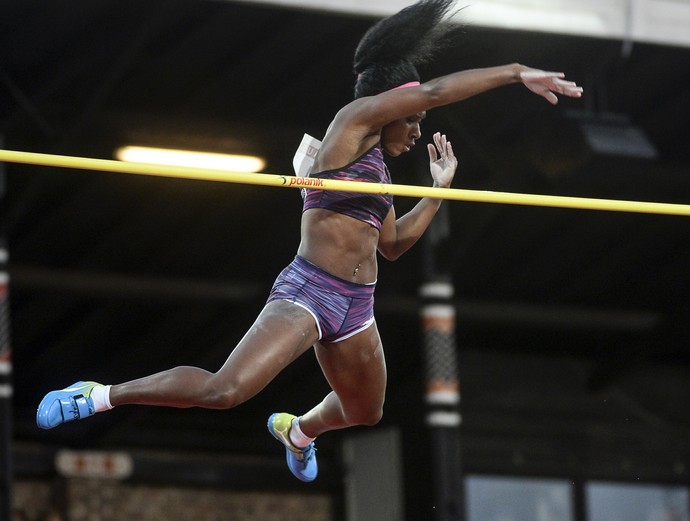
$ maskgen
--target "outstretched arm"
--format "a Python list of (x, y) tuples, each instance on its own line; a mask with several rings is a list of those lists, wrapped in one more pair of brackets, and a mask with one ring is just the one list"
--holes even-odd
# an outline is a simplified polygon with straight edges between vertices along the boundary
[(424, 83), (419, 87), (429, 90), (428, 95), (437, 106), (463, 100), (501, 86), (516, 83), (522, 83), (533, 92), (545, 98), (552, 103), (557, 103), (557, 94), (570, 97), (580, 97), (583, 89), (575, 83), (564, 79), (564, 73), (544, 71), (518, 64), (511, 64), (502, 66), (462, 71), (437, 78)]
[(531, 91), (553, 104), (558, 103), (558, 95), (577, 98), (581, 97), (583, 89), (574, 82), (565, 80), (563, 73), (544, 71), (517, 64), (461, 71), (436, 78), (414, 87), (389, 91), (376, 96), (357, 100), (344, 109), (348, 112), (353, 121), (359, 120), (360, 124), (365, 124), (372, 130), (381, 128), (392, 121), (413, 114), (466, 99), (499, 87), (515, 83), (522, 83)]
[[(378, 250), (387, 260), (395, 260), (412, 247), (426, 230), (441, 205), (442, 199), (422, 198), (411, 211), (396, 219), (393, 207), (390, 211), (382, 226), (379, 238)], [(434, 187), (449, 187), (454, 177), (458, 162), (451, 145), (446, 136), (436, 132), (433, 137), (435, 144), (429, 144), (430, 169)]]

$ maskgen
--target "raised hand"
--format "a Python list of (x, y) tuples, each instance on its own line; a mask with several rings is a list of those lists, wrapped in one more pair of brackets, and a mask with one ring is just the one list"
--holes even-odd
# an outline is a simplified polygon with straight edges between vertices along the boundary
[(430, 171), (434, 182), (434, 186), (441, 187), (449, 187), (455, 174), (458, 164), (457, 158), (454, 154), (450, 141), (447, 140), (446, 135), (436, 132), (433, 136), (434, 144), (429, 143), (427, 146), (430, 159)]

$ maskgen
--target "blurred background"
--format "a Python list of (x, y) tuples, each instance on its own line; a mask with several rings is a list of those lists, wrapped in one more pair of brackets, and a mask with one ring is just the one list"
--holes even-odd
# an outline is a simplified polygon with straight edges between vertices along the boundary
[[(229, 412), (126, 407), (46, 432), (35, 427), (35, 407), (46, 392), (84, 378), (113, 384), (181, 364), (216, 370), (258, 314), (277, 274), (293, 258), (298, 244), (301, 201), (298, 191), (228, 183), (145, 177), (5, 163), (2, 167), (2, 339), (0, 363), (2, 521), (17, 507), (33, 519), (52, 507), (65, 521), (264, 520), (688, 521), (690, 467), (690, 217), (456, 202), (447, 202), (424, 241), (394, 264), (382, 259), (375, 311), (387, 354), (389, 382), (385, 417), (378, 427), (330, 433), (319, 440), (320, 477), (308, 486), (296, 481), (285, 468), (283, 450), (265, 430), (265, 419), (277, 409), (303, 413), (320, 400), (328, 388), (310, 351), (253, 400)], [(409, 4), (403, 1), (287, 0), (270, 2), (191, 0), (5, 0), (0, 6), (0, 138), (5, 149), (111, 159), (120, 146), (135, 145), (254, 155), (265, 160), (264, 172), (292, 175), (292, 157), (305, 132), (320, 138), (337, 110), (353, 98), (352, 54), (361, 36), (376, 20)], [(690, 204), (690, 4), (683, 0), (535, 1), (481, 0), (465, 5), (457, 19), (466, 26), (461, 42), (420, 72), (425, 79), (457, 70), (516, 62), (562, 72), (585, 88), (585, 97), (553, 106), (516, 84), (428, 113), (420, 145), (437, 130), (448, 134), (460, 159), (456, 188)], [(454, 328), (437, 347), (419, 315), (429, 302), (419, 289), (438, 280), (454, 291), (441, 300), (455, 312)], [(395, 183), (429, 185), (428, 156), (423, 145), (389, 163)], [(428, 392), (439, 348), (450, 388), (460, 387), (461, 401), (436, 402)], [(417, 201), (399, 196), (395, 204), (399, 216)]]

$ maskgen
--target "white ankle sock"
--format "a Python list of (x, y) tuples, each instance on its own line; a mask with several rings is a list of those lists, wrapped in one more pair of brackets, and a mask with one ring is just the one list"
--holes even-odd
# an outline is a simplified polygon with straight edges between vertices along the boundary
[(90, 398), (93, 400), (95, 412), (100, 412), (112, 409), (113, 407), (110, 402), (109, 397), (111, 385), (103, 386), (104, 385), (94, 386), (90, 394)]
[(289, 431), (289, 437), (294, 446), (301, 449), (306, 447), (316, 438), (311, 438), (305, 435), (301, 430), (299, 423), (299, 418), (294, 418), (291, 423), (291, 427)]

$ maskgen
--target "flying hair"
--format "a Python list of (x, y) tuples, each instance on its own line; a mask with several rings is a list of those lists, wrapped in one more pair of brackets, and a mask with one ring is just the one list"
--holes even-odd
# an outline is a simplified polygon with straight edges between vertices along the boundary
[(354, 71), (357, 76), (355, 88), (355, 98), (377, 94), (411, 81), (421, 81), (416, 67), (429, 62), (442, 49), (451, 43), (458, 34), (461, 26), (449, 21), (455, 0), (421, 0), (416, 3), (403, 9), (397, 13), (381, 20), (374, 25), (364, 34), (355, 51), (354, 58)]

